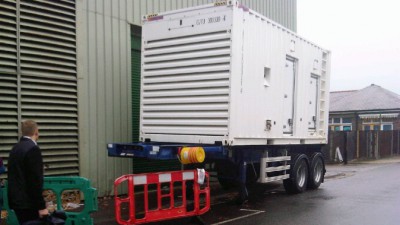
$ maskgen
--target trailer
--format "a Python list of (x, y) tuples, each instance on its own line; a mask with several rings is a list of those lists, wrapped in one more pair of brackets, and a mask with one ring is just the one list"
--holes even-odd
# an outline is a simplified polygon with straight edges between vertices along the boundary
[(140, 108), (140, 143), (108, 143), (108, 156), (127, 157), (138, 157), (157, 160), (184, 158), (186, 163), (195, 163), (191, 167), (201, 166), (208, 163), (216, 170), (219, 182), (225, 189), (236, 185), (240, 187), (239, 198), (242, 202), (249, 196), (245, 185), (252, 182), (263, 183), (282, 180), (287, 193), (300, 193), (308, 189), (317, 189), (324, 180), (325, 164), (321, 149), (327, 142), (328, 123), (330, 52), (307, 40), (279, 24), (235, 1), (227, 0), (211, 4), (145, 16), (143, 20), (142, 35), (141, 99)]

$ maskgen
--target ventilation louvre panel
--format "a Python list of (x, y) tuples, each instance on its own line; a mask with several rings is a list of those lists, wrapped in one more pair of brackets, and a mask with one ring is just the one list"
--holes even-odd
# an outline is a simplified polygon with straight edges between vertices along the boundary
[(15, 2), (11, 1), (0, 1), (0, 155), (6, 163), (9, 152), (12, 147), (18, 140), (18, 91), (17, 60), (17, 20), (16, 16), (17, 12), (17, 7)]
[(231, 57), (230, 52), (230, 33), (225, 31), (214, 32), (168, 39), (152, 40), (147, 41), (144, 46), (142, 77), (142, 131), (147, 134), (203, 135), (208, 136), (223, 136), (227, 134), (228, 128), (229, 82)]
[(79, 175), (78, 150), (78, 124), (76, 62), (75, 5), (62, 1), (34, 1), (22, 0), (21, 5), (21, 22), (20, 26), (21, 44), (21, 113), (22, 119), (34, 119), (40, 125), (40, 138), (38, 142), (41, 149), (46, 167), (45, 174), (50, 175)]
[[(39, 1), (21, 0), (16, 3), (12, 1), (0, 1), (0, 8), (1, 15), (0, 24), (0, 104), (0, 152), (2, 157), (8, 157), (8, 153), (18, 139), (18, 128), (19, 120), (33, 119), (39, 123), (40, 137), (38, 143), (41, 149), (45, 166), (45, 175), (79, 175), (78, 146), (78, 120), (77, 97), (76, 46), (76, 32), (75, 1)], [(17, 22), (16, 14), (20, 14)]]

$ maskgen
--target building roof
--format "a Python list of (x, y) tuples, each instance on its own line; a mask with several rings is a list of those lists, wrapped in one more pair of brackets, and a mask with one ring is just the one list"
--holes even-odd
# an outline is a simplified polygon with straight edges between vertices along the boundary
[(348, 91), (330, 92), (330, 112), (358, 111), (369, 111), (397, 109), (400, 109), (400, 95), (396, 94), (377, 85), (372, 84), (372, 85), (367, 87), (360, 90), (352, 91)]
[(331, 92), (330, 95), (330, 103), (332, 106), (333, 102), (335, 102), (355, 92), (357, 92), (357, 90), (351, 90), (347, 91), (343, 91)]

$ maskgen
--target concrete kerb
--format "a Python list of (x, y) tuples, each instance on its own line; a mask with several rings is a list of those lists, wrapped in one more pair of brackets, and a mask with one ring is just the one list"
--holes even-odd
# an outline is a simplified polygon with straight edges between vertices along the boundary
[(388, 157), (377, 159), (361, 159), (355, 160), (349, 163), (354, 164), (385, 164), (400, 163), (400, 156), (394, 156), (392, 157)]
[[(349, 165), (360, 164), (387, 164), (396, 163), (400, 163), (400, 156), (395, 156), (391, 157), (388, 157), (376, 159), (355, 159), (353, 160), (348, 162)], [(328, 161), (327, 166), (332, 165), (346, 165), (342, 162), (329, 162)]]

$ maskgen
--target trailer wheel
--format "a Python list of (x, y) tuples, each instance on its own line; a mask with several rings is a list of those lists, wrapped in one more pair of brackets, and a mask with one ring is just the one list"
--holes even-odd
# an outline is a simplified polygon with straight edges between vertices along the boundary
[(290, 176), (291, 177), (283, 181), (286, 192), (290, 194), (295, 194), (304, 192), (307, 188), (307, 183), (309, 174), (308, 159), (306, 155), (302, 154), (295, 157), (294, 160), (291, 165)]
[(311, 163), (309, 177), (308, 184), (308, 188), (311, 189), (318, 189), (321, 184), (324, 180), (325, 170), (325, 166), (322, 154), (320, 153), (315, 153), (311, 158)]

